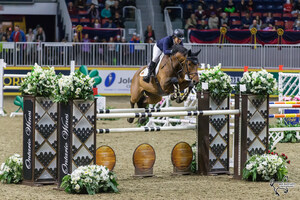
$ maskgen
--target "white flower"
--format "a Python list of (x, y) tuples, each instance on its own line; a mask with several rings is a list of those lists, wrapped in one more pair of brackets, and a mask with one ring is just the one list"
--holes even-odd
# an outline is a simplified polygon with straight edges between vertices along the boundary
[(76, 183), (75, 190), (78, 191), (80, 190), (80, 186), (77, 184)]

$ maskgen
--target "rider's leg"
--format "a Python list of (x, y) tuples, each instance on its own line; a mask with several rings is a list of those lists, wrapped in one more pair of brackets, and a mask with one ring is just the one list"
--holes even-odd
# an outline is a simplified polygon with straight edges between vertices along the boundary
[(156, 43), (153, 48), (153, 56), (152, 60), (149, 65), (148, 68), (148, 72), (147, 76), (143, 77), (143, 80), (148, 83), (150, 82), (150, 77), (152, 73), (156, 73), (155, 72), (156, 65), (159, 60), (160, 56), (162, 52), (157, 46)]

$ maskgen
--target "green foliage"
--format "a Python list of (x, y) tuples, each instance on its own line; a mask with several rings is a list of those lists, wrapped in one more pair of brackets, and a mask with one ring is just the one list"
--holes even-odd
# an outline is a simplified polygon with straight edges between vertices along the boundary
[(23, 97), (17, 96), (16, 97), (14, 101), (14, 105), (19, 106), (18, 110), (15, 112), (18, 112), (21, 108), (23, 111)]
[[(282, 143), (294, 143), (299, 142), (298, 138), (296, 136), (296, 131), (284, 131), (284, 138), (279, 142)], [(273, 125), (271, 126), (270, 124), (270, 128), (278, 127), (276, 128), (283, 127), (300, 127), (300, 124), (295, 124), (295, 125), (282, 123), (283, 122), (277, 121), (279, 122), (275, 125)]]
[(22, 174), (23, 166), (23, 162), (21, 156), (17, 154), (15, 154), (7, 159), (6, 160), (4, 164), (3, 162), (0, 168), (0, 181), (3, 183), (11, 184), (12, 183), (19, 183), (21, 182), (23, 178)]
[(191, 145), (191, 146), (193, 153), (193, 157), (191, 167), (191, 171), (194, 173), (196, 173), (197, 169), (196, 156), (197, 147), (196, 146), (196, 142)]
[(93, 85), (94, 87), (101, 83), (102, 82), (102, 78), (99, 75), (99, 71), (96, 69), (91, 70), (89, 74), (87, 66), (83, 65), (79, 68), (79, 71), (85, 75), (90, 77), (94, 79), (94, 85)]
[(110, 171), (105, 167), (103, 166), (93, 165), (89, 165), (87, 166), (82, 166), (73, 171), (71, 175), (67, 175), (63, 177), (61, 186), (67, 193), (71, 193), (86, 194), (93, 195), (97, 193), (106, 192), (115, 192), (115, 193), (119, 192), (118, 187), (117, 189), (118, 184), (116, 180), (116, 174)]

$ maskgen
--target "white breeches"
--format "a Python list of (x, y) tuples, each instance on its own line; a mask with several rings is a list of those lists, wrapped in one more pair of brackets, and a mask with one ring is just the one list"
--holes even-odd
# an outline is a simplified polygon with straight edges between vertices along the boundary
[(153, 48), (153, 52), (152, 61), (156, 63), (157, 64), (159, 62), (160, 58), (164, 57), (163, 56), (163, 52), (158, 48), (156, 44), (155, 44)]

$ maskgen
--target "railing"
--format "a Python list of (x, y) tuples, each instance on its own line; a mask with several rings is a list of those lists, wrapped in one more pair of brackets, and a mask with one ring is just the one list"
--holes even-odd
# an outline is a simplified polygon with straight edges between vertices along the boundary
[(168, 10), (165, 9), (164, 12), (164, 16), (166, 28), (167, 35), (171, 36), (173, 32), (172, 24), (170, 18), (168, 11)]
[(65, 0), (58, 0), (58, 14), (60, 14), (62, 19), (62, 22), (64, 26), (64, 30), (66, 35), (64, 36), (69, 40), (67, 41), (71, 42), (73, 38), (73, 34), (72, 23), (70, 17), (68, 13), (67, 5)]
[[(153, 44), (141, 43), (81, 43), (45, 42), (41, 43), (35, 42), (2, 42), (0, 45), (0, 59), (4, 59), (8, 66), (29, 66), (37, 63), (41, 65), (58, 66), (68, 66), (71, 60), (75, 60), (76, 65), (101, 66), (143, 66), (150, 62), (152, 55)], [(277, 69), (280, 64), (285, 68), (292, 69), (300, 69), (300, 45), (267, 45), (263, 46), (258, 44), (254, 45), (250, 44), (206, 44), (184, 43), (185, 47), (195, 52), (201, 49), (201, 52), (198, 56), (199, 63), (211, 64), (212, 66), (222, 62), (222, 67), (229, 68), (241, 68), (244, 66), (249, 66), (249, 68), (262, 68)]]

